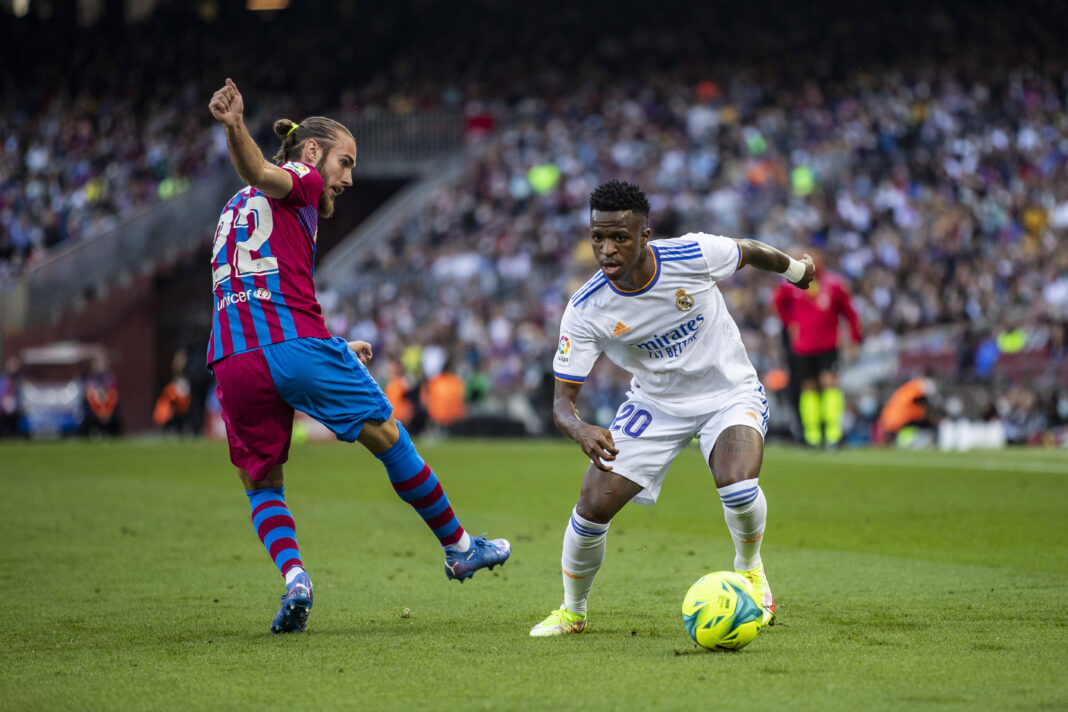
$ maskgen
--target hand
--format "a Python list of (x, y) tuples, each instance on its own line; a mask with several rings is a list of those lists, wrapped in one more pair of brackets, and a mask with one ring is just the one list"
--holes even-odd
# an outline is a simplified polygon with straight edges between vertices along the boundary
[(614, 441), (610, 432), (604, 428), (587, 424), (583, 424), (575, 434), (574, 439), (595, 466), (604, 471), (612, 471), (612, 467), (603, 463), (602, 460), (613, 461), (619, 450), (614, 446)]
[(860, 344), (857, 342), (850, 341), (845, 345), (844, 352), (844, 362), (848, 364), (852, 364), (858, 359), (860, 350)]
[(815, 267), (813, 259), (808, 253), (804, 253), (800, 261), (805, 265), (805, 275), (794, 285), (801, 289), (808, 289), (814, 278)]
[(372, 347), (370, 343), (363, 341), (356, 340), (354, 341), (349, 341), (348, 346), (355, 354), (362, 364), (368, 364), (373, 357)]
[(242, 119), (243, 111), (243, 99), (233, 80), (227, 77), (225, 86), (216, 91), (209, 104), (209, 109), (214, 118), (225, 126), (230, 127), (235, 125)]

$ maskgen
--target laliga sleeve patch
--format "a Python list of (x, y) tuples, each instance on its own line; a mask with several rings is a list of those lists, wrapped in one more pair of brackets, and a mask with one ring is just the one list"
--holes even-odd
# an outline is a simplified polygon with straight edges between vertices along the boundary
[(310, 172), (310, 167), (305, 164), (298, 162), (291, 162), (284, 163), (282, 167), (291, 171), (297, 174), (298, 178), (302, 178)]

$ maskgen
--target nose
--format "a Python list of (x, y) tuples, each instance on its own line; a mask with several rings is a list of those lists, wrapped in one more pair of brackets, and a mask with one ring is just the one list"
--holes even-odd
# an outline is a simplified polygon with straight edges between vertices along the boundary
[(343, 172), (342, 177), (342, 185), (347, 187), (353, 185), (352, 170)]

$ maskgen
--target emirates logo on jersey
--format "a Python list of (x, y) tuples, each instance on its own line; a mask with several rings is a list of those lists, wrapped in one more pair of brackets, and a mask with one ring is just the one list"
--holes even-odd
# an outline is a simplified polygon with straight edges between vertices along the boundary
[(675, 293), (675, 305), (678, 310), (685, 312), (691, 310), (695, 304), (693, 297), (686, 293), (685, 289), (680, 288)]

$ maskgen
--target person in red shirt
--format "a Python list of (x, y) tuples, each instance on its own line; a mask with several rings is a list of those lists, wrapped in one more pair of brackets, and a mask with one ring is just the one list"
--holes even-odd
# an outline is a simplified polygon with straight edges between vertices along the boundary
[(862, 338), (858, 317), (852, 305), (850, 295), (842, 279), (824, 268), (821, 259), (814, 254), (816, 276), (808, 290), (784, 289), (781, 284), (774, 294), (774, 306), (788, 333), (797, 379), (801, 382), (798, 409), (806, 443), (815, 447), (825, 443), (828, 447), (837, 447), (842, 437), (842, 419), (845, 409), (844, 397), (838, 386), (837, 375), (839, 325), (843, 316), (848, 322), (852, 344), (859, 344)]

